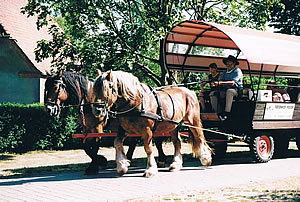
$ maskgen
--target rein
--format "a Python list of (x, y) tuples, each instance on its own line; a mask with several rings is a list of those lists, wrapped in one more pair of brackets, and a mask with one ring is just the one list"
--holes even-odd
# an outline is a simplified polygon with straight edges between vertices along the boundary
[[(174, 87), (185, 87), (189, 85), (197, 84), (205, 82), (208, 82), (206, 81), (201, 81), (197, 82), (192, 82), (180, 84), (168, 85), (154, 88), (150, 88), (152, 93), (153, 93), (154, 90), (160, 90), (165, 88)], [(95, 104), (93, 105), (102, 104), (104, 103), (94, 102), (88, 102), (86, 103), (73, 105), (61, 106), (61, 108), (79, 107), (81, 106)], [(125, 114), (135, 109), (135, 107), (142, 103), (140, 102), (135, 106), (127, 110), (120, 112), (109, 111), (113, 114), (120, 115)], [(47, 102), (50, 103), (54, 103), (52, 102)]]
[[(60, 106), (58, 103), (59, 97), (61, 90), (66, 88), (66, 84), (64, 83), (62, 79), (58, 79), (60, 80), (54, 80), (54, 83), (58, 83), (59, 85), (58, 91), (54, 101), (46, 101), (46, 90), (44, 93), (44, 102), (47, 109), (47, 110), (50, 114), (57, 115), (59, 114), (61, 110), (65, 108), (78, 107), (80, 115), (81, 115), (83, 123), (83, 127), (85, 127), (85, 123), (84, 125), (85, 119), (84, 113), (82, 107), (90, 105), (95, 103), (88, 102), (84, 102), (85, 100), (86, 99), (82, 98), (80, 104), (70, 105), (71, 104), (66, 105), (62, 102)], [(98, 124), (100, 124), (108, 119), (108, 114), (105, 118), (98, 122)]]
[[(190, 85), (202, 83), (206, 82), (208, 81), (199, 81), (197, 82), (192, 82), (180, 84), (169, 85), (153, 88), (149, 87), (151, 91), (151, 92), (148, 94), (153, 93), (156, 99), (158, 106), (159, 111), (158, 114), (150, 113), (151, 112), (146, 112), (143, 110), (137, 110), (136, 113), (139, 112), (141, 116), (152, 119), (161, 121), (165, 121), (176, 124), (180, 124), (182, 122), (176, 122), (170, 119), (163, 118), (162, 109), (160, 105), (156, 91), (157, 90), (159, 90), (165, 92), (163, 89), (167, 88), (178, 87), (186, 87)], [(131, 108), (127, 110), (123, 111), (115, 111), (107, 110), (108, 112), (112, 118), (116, 118), (118, 116), (122, 116), (135, 110), (137, 106), (141, 104), (143, 99), (141, 99), (141, 101)], [(173, 104), (173, 111), (175, 111), (174, 107), (174, 103), (172, 97), (167, 93), (171, 100)], [(93, 104), (98, 104), (96, 103), (95, 103)]]
[(206, 82), (210, 82), (208, 81), (200, 81), (196, 82), (191, 82), (179, 84), (166, 85), (164, 86), (154, 88), (158, 90), (170, 87), (186, 87), (190, 85), (199, 84), (205, 83)]
[[(146, 112), (143, 110), (136, 110), (136, 107), (142, 103), (143, 98), (134, 106), (124, 111), (117, 111), (109, 110), (105, 102), (101, 103), (96, 102), (92, 102), (82, 103), (74, 105), (61, 105), (61, 106), (57, 104), (59, 97), (60, 92), (62, 88), (65, 88), (65, 85), (62, 80), (55, 80), (56, 83), (59, 83), (59, 89), (56, 98), (54, 102), (45, 101), (45, 105), (47, 105), (47, 109), (51, 113), (55, 114), (60, 112), (62, 110), (60, 109), (75, 107), (80, 107), (93, 104), (94, 105), (99, 108), (101, 108), (103, 112), (101, 114), (106, 117), (110, 117), (115, 118), (118, 116), (126, 116), (130, 113), (138, 115), (143, 117), (148, 118), (159, 121), (166, 121), (175, 124), (181, 124), (181, 122), (177, 122), (170, 119), (167, 119), (163, 117), (162, 110), (157, 95), (156, 90), (160, 90), (166, 92), (162, 89), (173, 87), (185, 87), (190, 85), (202, 83), (207, 81), (192, 82), (180, 84), (168, 85), (154, 88), (150, 88), (151, 90), (152, 91), (148, 94), (153, 93), (157, 101), (158, 105), (158, 114), (150, 113), (151, 112)], [(168, 95), (173, 103), (173, 101), (172, 97), (168, 94)], [(174, 109), (174, 103), (173, 105), (173, 111)], [(100, 122), (102, 122), (106, 119), (104, 119)]]

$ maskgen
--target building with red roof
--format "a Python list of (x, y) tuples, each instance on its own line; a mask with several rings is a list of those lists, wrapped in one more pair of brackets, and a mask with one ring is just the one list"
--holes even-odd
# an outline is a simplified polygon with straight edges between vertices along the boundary
[(32, 103), (43, 102), (44, 80), (40, 77), (44, 74), (45, 70), (50, 70), (51, 63), (50, 59), (38, 63), (35, 59), (35, 55), (34, 51), (37, 46), (37, 41), (44, 39), (47, 40), (51, 39), (51, 35), (47, 34), (47, 30), (46, 26), (38, 30), (36, 24), (37, 17), (27, 17), (27, 15), (21, 13), (21, 8), (27, 4), (27, 0), (0, 0), (0, 103), (5, 103), (7, 102), (27, 104)]

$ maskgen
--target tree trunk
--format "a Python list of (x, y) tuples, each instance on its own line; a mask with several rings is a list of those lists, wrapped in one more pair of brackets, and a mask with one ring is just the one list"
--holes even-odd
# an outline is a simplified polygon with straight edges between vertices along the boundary
[(164, 39), (161, 39), (160, 42), (160, 53), (159, 58), (161, 70), (161, 85), (163, 86), (168, 84), (172, 84), (171, 78), (170, 78), (168, 70), (165, 63), (164, 52)]

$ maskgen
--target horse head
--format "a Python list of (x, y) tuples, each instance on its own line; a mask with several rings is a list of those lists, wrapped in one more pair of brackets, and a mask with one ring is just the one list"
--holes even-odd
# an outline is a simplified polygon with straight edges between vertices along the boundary
[(68, 98), (68, 94), (66, 91), (66, 86), (63, 81), (62, 76), (63, 78), (63, 72), (61, 69), (58, 73), (53, 75), (48, 72), (46, 72), (47, 76), (47, 79), (45, 83), (44, 98), (44, 110), (49, 113), (50, 116), (55, 116), (59, 115), (62, 103)]
[(114, 80), (112, 71), (105, 72), (103, 73), (99, 70), (97, 70), (98, 77), (96, 79), (93, 87), (94, 93), (93, 112), (96, 117), (101, 117), (106, 116), (107, 112), (107, 110), (111, 108), (118, 98), (118, 86), (116, 80)]

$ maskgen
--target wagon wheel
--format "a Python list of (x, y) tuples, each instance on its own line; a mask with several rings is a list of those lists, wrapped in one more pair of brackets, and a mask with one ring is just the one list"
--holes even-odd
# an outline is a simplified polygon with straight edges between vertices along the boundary
[(285, 136), (282, 135), (278, 136), (273, 136), (274, 142), (274, 154), (273, 156), (278, 158), (283, 157), (287, 154), (288, 150), (290, 137), (289, 136)]
[(252, 155), (255, 161), (258, 162), (262, 163), (270, 161), (273, 155), (274, 151), (274, 141), (272, 137), (266, 134), (267, 135), (257, 135), (253, 137), (250, 145), (250, 149), (252, 153)]

